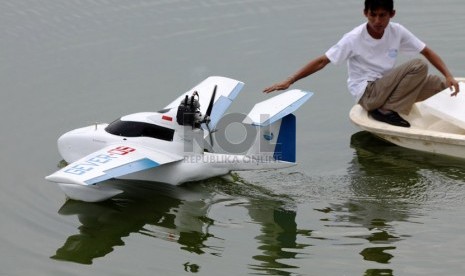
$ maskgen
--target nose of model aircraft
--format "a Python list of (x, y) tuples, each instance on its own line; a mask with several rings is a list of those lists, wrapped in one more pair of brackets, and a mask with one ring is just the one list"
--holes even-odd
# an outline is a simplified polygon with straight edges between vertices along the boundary
[(96, 125), (86, 127), (73, 130), (66, 133), (61, 136), (57, 141), (59, 153), (63, 157), (66, 162), (70, 163), (75, 161), (99, 149), (105, 143), (96, 143), (100, 141), (95, 137), (98, 131)]

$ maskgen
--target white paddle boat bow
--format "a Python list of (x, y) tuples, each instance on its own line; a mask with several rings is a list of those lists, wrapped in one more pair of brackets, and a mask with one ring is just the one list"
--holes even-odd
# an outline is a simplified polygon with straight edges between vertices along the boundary
[(214, 140), (213, 130), (218, 131), (217, 127), (225, 112), (244, 86), (243, 82), (223, 77), (210, 77), (176, 99), (159, 112), (145, 112), (127, 115), (109, 124), (97, 124), (73, 130), (62, 135), (58, 140), (58, 150), (68, 165), (45, 178), (50, 181), (56, 182), (69, 198), (89, 202), (103, 201), (123, 192), (106, 184), (106, 180), (113, 178), (141, 180), (166, 183), (177, 185), (185, 182), (205, 179), (226, 174), (232, 171), (283, 168), (295, 165), (296, 157), (296, 121), (293, 113), (314, 94), (298, 90), (290, 90), (255, 105), (242, 123), (255, 130), (253, 138), (245, 154), (219, 152), (217, 145), (225, 141)]
[(424, 101), (416, 103), (412, 108), (410, 114), (406, 115), (400, 115), (412, 124), (410, 128), (394, 126), (374, 120), (368, 114), (360, 105), (355, 105), (351, 110), (349, 116), (353, 123), (362, 129), (371, 133), (385, 140), (402, 147), (438, 154), (461, 158), (465, 158), (465, 78), (458, 78), (460, 87), (460, 91), (455, 97), (451, 97), (451, 90), (448, 88), (444, 90)]

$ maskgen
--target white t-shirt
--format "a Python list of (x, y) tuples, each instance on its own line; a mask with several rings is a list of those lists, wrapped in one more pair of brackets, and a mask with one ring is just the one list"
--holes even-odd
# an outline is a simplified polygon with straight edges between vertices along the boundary
[(329, 49), (325, 54), (332, 63), (337, 64), (347, 61), (348, 71), (348, 87), (349, 91), (354, 97), (357, 103), (363, 94), (369, 81), (373, 81), (380, 78), (395, 66), (396, 59), (399, 53), (416, 54), (422, 51), (426, 45), (403, 26), (397, 23), (390, 22), (386, 28), (381, 39), (375, 39), (368, 34), (367, 27), (367, 23), (362, 24), (343, 36), (340, 41)]

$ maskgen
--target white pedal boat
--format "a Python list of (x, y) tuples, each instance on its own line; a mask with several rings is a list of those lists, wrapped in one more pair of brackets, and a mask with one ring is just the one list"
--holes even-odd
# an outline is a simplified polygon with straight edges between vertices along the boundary
[(387, 141), (402, 147), (437, 154), (465, 159), (465, 78), (458, 78), (460, 87), (460, 91), (456, 97), (450, 97), (451, 91), (447, 89), (424, 101), (416, 103), (408, 115), (402, 114), (400, 115), (412, 124), (410, 128), (398, 127), (374, 120), (359, 104), (355, 105), (351, 110), (349, 115), (352, 122), (363, 130), (367, 131)]

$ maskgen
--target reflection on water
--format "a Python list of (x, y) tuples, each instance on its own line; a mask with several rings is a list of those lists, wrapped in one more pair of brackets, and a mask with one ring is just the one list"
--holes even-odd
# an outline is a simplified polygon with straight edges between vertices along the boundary
[[(353, 160), (349, 169), (348, 169), (353, 178), (352, 188), (355, 193), (362, 197), (367, 197), (383, 201), (388, 200), (397, 200), (396, 204), (423, 204), (432, 199), (428, 193), (429, 189), (438, 184), (447, 184), (450, 182), (451, 186), (443, 185), (446, 188), (453, 188), (457, 180), (461, 183), (465, 176), (465, 168), (463, 160), (407, 149), (385, 142), (366, 132), (359, 132), (351, 136), (351, 147), (355, 149), (356, 156)], [(438, 177), (443, 178), (443, 183), (436, 183)], [(357, 194), (360, 190), (363, 194)]]
[[(452, 177), (463, 178), (465, 174), (463, 170), (465, 167), (463, 163), (463, 159), (456, 158), (403, 148), (380, 139), (366, 131), (360, 131), (351, 136), (350, 144), (351, 148), (355, 149), (356, 157), (353, 163), (359, 163), (359, 166), (355, 165), (355, 169), (368, 174), (379, 174), (385, 172), (385, 175), (390, 172), (389, 169), (402, 170), (404, 172), (429, 169), (435, 171), (439, 171)], [(455, 175), (457, 171), (460, 175)]]
[[(60, 215), (76, 215), (81, 225), (78, 228), (79, 233), (68, 237), (66, 241), (51, 258), (84, 264), (92, 264), (95, 258), (103, 257), (112, 252), (116, 246), (125, 246), (123, 239), (133, 233), (138, 233), (150, 237), (178, 243), (181, 250), (200, 255), (205, 253), (220, 257), (224, 248), (217, 245), (208, 247), (207, 239), (222, 239), (211, 232), (209, 227), (217, 223), (207, 211), (215, 204), (229, 201), (234, 205), (237, 198), (241, 197), (240, 204), (247, 209), (251, 219), (261, 226), (261, 233), (256, 238), (259, 244), (259, 251), (263, 253), (252, 258), (260, 263), (250, 265), (251, 269), (264, 272), (281, 274), (281, 269), (298, 268), (287, 265), (279, 260), (296, 258), (299, 250), (307, 246), (296, 242), (297, 234), (307, 234), (307, 231), (297, 229), (295, 211), (285, 209), (287, 203), (280, 198), (259, 187), (247, 184), (216, 178), (196, 184), (208, 187), (202, 192), (196, 192), (191, 189), (167, 185), (127, 181), (114, 181), (126, 186), (124, 195), (117, 199), (100, 203), (88, 203), (69, 200), (59, 210)], [(183, 264), (185, 271), (194, 272), (200, 271), (200, 265), (188, 262)], [(129, 183), (133, 187), (128, 189)]]
[(252, 221), (260, 226), (260, 232), (255, 238), (260, 254), (254, 255), (249, 266), (252, 270), (257, 271), (253, 274), (276, 275), (294, 275), (287, 270), (299, 269), (298, 266), (286, 264), (289, 260), (298, 259), (306, 254), (303, 250), (311, 245), (297, 242), (298, 236), (310, 236), (311, 230), (299, 229), (296, 220), (297, 213), (295, 203), (292, 199), (285, 195), (281, 194), (276, 194), (265, 188), (260, 186), (256, 186), (241, 179), (232, 185), (226, 185), (214, 183), (207, 188), (213, 191), (220, 191), (232, 197), (246, 199), (246, 203), (240, 205), (247, 210), (248, 215)]
[[(365, 132), (359, 132), (351, 137), (350, 145), (354, 150), (354, 156), (348, 168), (347, 188), (350, 193), (340, 200), (331, 200), (322, 208), (304, 205), (304, 210), (298, 213), (297, 203), (283, 191), (271, 191), (264, 186), (247, 183), (237, 178), (226, 179), (217, 178), (179, 187), (132, 181), (115, 181), (115, 185), (125, 186), (125, 193), (114, 200), (96, 204), (68, 201), (59, 210), (60, 215), (76, 215), (80, 223), (77, 234), (70, 236), (51, 258), (84, 264), (90, 264), (97, 258), (103, 257), (112, 252), (116, 247), (125, 245), (124, 238), (134, 233), (161, 240), (178, 244), (180, 250), (198, 256), (205, 254), (220, 258), (225, 256), (225, 240), (232, 239), (221, 230), (228, 222), (218, 218), (210, 211), (221, 204), (222, 213), (228, 212), (227, 208), (234, 206), (246, 211), (248, 218), (234, 224), (247, 224), (251, 221), (258, 226), (257, 233), (246, 231), (244, 235), (253, 235), (258, 253), (253, 253), (247, 267), (258, 274), (291, 275), (310, 270), (298, 261), (318, 259), (318, 251), (329, 246), (339, 248), (351, 247), (356, 250), (356, 259), (365, 263), (366, 269), (363, 275), (395, 275), (391, 260), (399, 257), (399, 244), (416, 234), (398, 231), (398, 224), (402, 222), (410, 223), (422, 216), (423, 207), (432, 200), (430, 190), (433, 182), (429, 179), (432, 172), (449, 178), (452, 184), (464, 176), (464, 171), (455, 160), (403, 149), (384, 142)], [(202, 264), (184, 260), (181, 264), (184, 271), (194, 273), (202, 271)], [(308, 224), (298, 224), (298, 217), (307, 217)], [(337, 258), (352, 258), (339, 252)]]
[(262, 233), (255, 238), (259, 244), (259, 248), (262, 254), (254, 256), (253, 259), (259, 262), (255, 265), (251, 265), (252, 269), (271, 275), (290, 275), (290, 273), (283, 272), (287, 269), (296, 269), (296, 266), (286, 264), (285, 260), (297, 258), (300, 250), (309, 245), (299, 244), (296, 241), (299, 231), (295, 220), (296, 216), (296, 212), (291, 210), (284, 210), (277, 201), (275, 206), (268, 206), (258, 210), (256, 206), (260, 206), (261, 202), (255, 200), (249, 209), (249, 214), (254, 221), (260, 223)]
[(59, 213), (63, 215), (77, 215), (81, 225), (78, 229), (80, 233), (69, 237), (63, 246), (57, 250), (56, 255), (52, 256), (53, 259), (63, 260), (86, 264), (91, 264), (93, 259), (104, 256), (113, 251), (114, 247), (124, 245), (123, 237), (127, 237), (132, 233), (137, 233), (156, 238), (179, 243), (180, 249), (199, 254), (208, 253), (215, 254), (220, 248), (208, 248), (204, 243), (208, 238), (213, 237), (209, 234), (208, 227), (213, 222), (206, 217), (206, 204), (202, 199), (202, 195), (182, 188), (160, 184), (149, 188), (148, 184), (128, 181), (120, 184), (131, 184), (131, 189), (125, 188), (125, 199), (115, 200), (98, 203), (88, 203), (69, 200), (60, 208)]
[[(445, 157), (402, 148), (379, 139), (367, 132), (362, 131), (351, 136), (350, 146), (355, 149), (355, 154), (348, 171), (351, 176), (350, 187), (355, 196), (345, 203), (331, 206), (331, 210), (337, 213), (337, 220), (346, 221), (362, 225), (370, 230), (377, 230), (364, 238), (373, 246), (364, 249), (360, 252), (364, 260), (381, 264), (388, 264), (395, 256), (397, 242), (409, 237), (409, 235), (399, 235), (392, 224), (398, 222), (411, 220), (411, 216), (415, 217), (419, 215), (415, 212), (432, 199), (429, 191), (434, 182), (429, 179), (430, 173), (437, 173), (445, 177), (450, 177), (458, 179), (465, 177), (464, 169), (455, 158)], [(368, 269), (364, 275), (393, 275), (393, 271), (389, 269)]]

